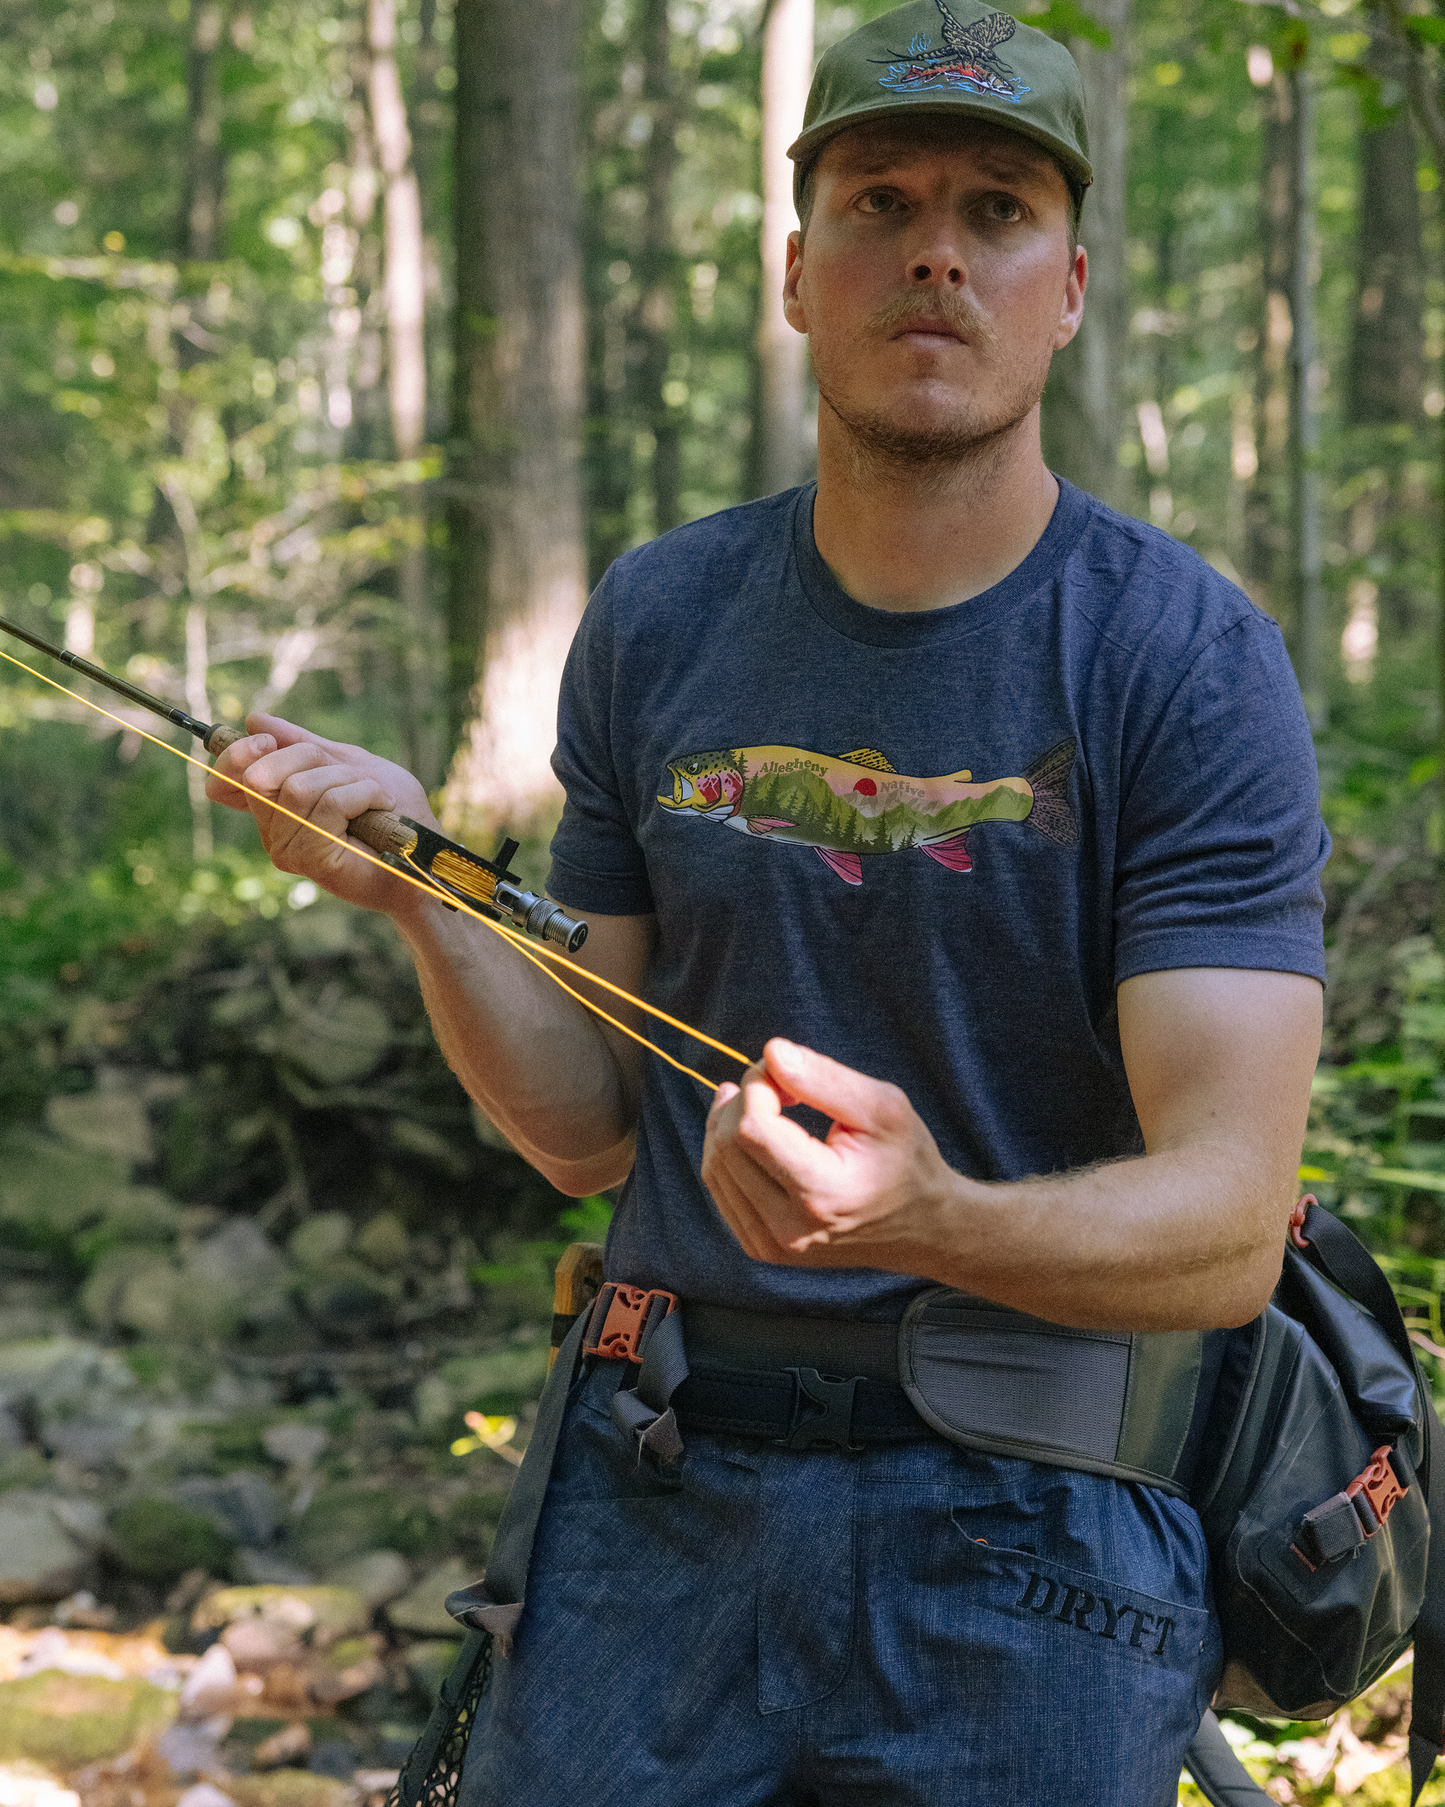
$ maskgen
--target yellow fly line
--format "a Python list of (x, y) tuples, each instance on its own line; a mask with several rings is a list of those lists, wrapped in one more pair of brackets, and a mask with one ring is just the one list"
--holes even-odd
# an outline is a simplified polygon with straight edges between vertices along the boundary
[[(719, 1087), (575, 990), (543, 961), (563, 966), (579, 978), (598, 987), (747, 1067), (752, 1064), (748, 1057), (547, 948), (530, 944), (521, 932), (484, 914), (453, 896), (445, 901), (509, 942), (543, 974), (586, 1009), (710, 1091)], [(434, 898), (439, 895), (435, 886), (422, 876), (400, 870), (354, 840), (333, 834), (238, 780), (227, 776), (223, 781), (294, 822)], [(0, 649), (0, 658), (43, 683), (209, 775), (211, 766), (121, 717)]]

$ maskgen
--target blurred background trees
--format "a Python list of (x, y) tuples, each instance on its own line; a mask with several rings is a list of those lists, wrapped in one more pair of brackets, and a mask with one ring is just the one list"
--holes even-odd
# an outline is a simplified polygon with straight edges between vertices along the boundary
[[(555, 682), (586, 592), (618, 554), (673, 526), (807, 478), (814, 446), (807, 358), (777, 305), (792, 178), (786, 160), (815, 56), (887, 0), (1, 0), (0, 611), (214, 720), (269, 708), (411, 764), (455, 829), (479, 843), (512, 826), (529, 881), (544, 876)], [(1330, 829), (1328, 1030), (1304, 1174), (1387, 1258), (1426, 1343), (1445, 1351), (1445, 951), (1442, 947), (1442, 432), (1445, 428), (1445, 0), (1043, 0), (1018, 14), (1070, 43), (1090, 91), (1097, 176), (1082, 219), (1093, 268), (1085, 330), (1054, 366), (1044, 436), (1055, 470), (1194, 548), (1280, 620), (1311, 705)], [(261, 860), (249, 822), (205, 805), (196, 773), (113, 725), (0, 664), (0, 1341), (72, 1331), (120, 1347), (145, 1384), (202, 1393), (243, 1378), (256, 1413), (311, 1412), (345, 1398), (391, 1453), (346, 1456), (358, 1475), (411, 1475), (438, 1527), (465, 1491), (446, 1467), (463, 1405), (513, 1409), (534, 1389), (560, 1200), (471, 1110), (430, 1043), (407, 965), (384, 923), (358, 921)], [(61, 1461), (42, 1414), (22, 1456)]]
[[(677, 524), (806, 477), (814, 453), (807, 357), (777, 305), (795, 133), (813, 58), (883, 0), (545, 0), (524, 9), (457, 0), (9, 0), (0, 123), (7, 206), (0, 224), (0, 593), (5, 611), (214, 718), (276, 707), (412, 764), (460, 833), (522, 832), (535, 879), (556, 794), (547, 764), (557, 672), (589, 586), (621, 551)], [(1236, 0), (1056, 0), (1018, 14), (1070, 43), (1091, 96), (1097, 176), (1082, 227), (1094, 263), (1085, 328), (1056, 364), (1045, 403), (1045, 442), (1055, 469), (1197, 549), (1282, 621), (1311, 706), (1332, 828), (1330, 1069), (1394, 1060), (1409, 1097), (1434, 1098), (1400, 1026), (1440, 917), (1441, 423), (1445, 416), (1445, 290), (1438, 173), (1445, 148), (1445, 13), (1392, 0), (1245, 7)], [(243, 822), (206, 806), (198, 777), (8, 668), (0, 683), (2, 953), (32, 1000), (87, 958), (27, 939), (48, 910), (87, 917), (79, 948), (186, 924), (286, 907)], [(1348, 1140), (1346, 1195), (1445, 1255), (1437, 1191), (1357, 1188), (1380, 1148)], [(1394, 1168), (1434, 1172), (1438, 1163), (1390, 1117)]]
[[(806, 354), (778, 307), (795, 133), (813, 58), (884, 0), (543, 0), (528, 8), (439, 0), (9, 0), (0, 124), (7, 204), (0, 226), (0, 593), (5, 611), (214, 718), (276, 708), (412, 764), (459, 833), (522, 832), (535, 879), (556, 792), (547, 764), (557, 672), (589, 586), (621, 551), (675, 525), (808, 476), (814, 438)], [(1440, 905), (1441, 440), (1445, 298), (1438, 174), (1445, 147), (1445, 13), (1386, 0), (1248, 7), (1234, 0), (1056, 0), (1018, 14), (1069, 42), (1090, 92), (1097, 174), (1082, 226), (1094, 262), (1084, 331), (1057, 361), (1044, 406), (1048, 456), (1072, 480), (1192, 545), (1282, 621), (1311, 706), (1336, 854), (1331, 866), (1330, 1067), (1404, 1060), (1402, 960), (1433, 941)], [(48, 909), (88, 912), (98, 939), (284, 907), (244, 822), (208, 808), (194, 773), (8, 669), (0, 679), (1, 957), (43, 990), (78, 961), (26, 939)], [(1445, 1254), (1435, 1192), (1358, 1192), (1429, 1251)]]

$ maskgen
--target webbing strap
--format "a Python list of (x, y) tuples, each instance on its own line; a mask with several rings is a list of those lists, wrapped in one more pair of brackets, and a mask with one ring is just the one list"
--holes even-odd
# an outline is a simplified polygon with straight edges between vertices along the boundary
[[(1440, 1754), (1445, 1734), (1445, 1513), (1432, 1501), (1430, 1550), (1427, 1565), (1425, 1596), (1413, 1628), (1414, 1655), (1409, 1753), (1411, 1780), (1410, 1807), (1415, 1804)], [(1427, 1390), (1421, 1383), (1426, 1412), (1424, 1428), (1426, 1459), (1437, 1436), (1445, 1446), (1445, 1434)]]
[[(1305, 1215), (1302, 1231), (1307, 1246), (1302, 1251), (1306, 1259), (1349, 1297), (1370, 1312), (1409, 1370), (1417, 1370), (1416, 1356), (1401, 1309), (1383, 1271), (1347, 1226), (1317, 1204), (1311, 1204)], [(1429, 1492), (1429, 1471), (1423, 1464), (1416, 1470), (1424, 1491)]]
[(468, 1628), (493, 1633), (500, 1656), (509, 1656), (512, 1636), (522, 1611), (533, 1544), (587, 1320), (584, 1313), (573, 1325), (559, 1351), (541, 1397), (531, 1439), (503, 1511), (483, 1580), (448, 1595), (444, 1604), (448, 1613)]
[(1212, 1807), (1257, 1807), (1257, 1803), (1269, 1803), (1273, 1800), (1249, 1775), (1230, 1744), (1213, 1712), (1206, 1711), (1199, 1729), (1184, 1756), (1184, 1763), (1198, 1788)]
[(638, 1446), (639, 1460), (644, 1449), (667, 1463), (676, 1462), (683, 1455), (683, 1443), (671, 1403), (672, 1395), (689, 1374), (680, 1314), (673, 1312), (653, 1323), (642, 1346), (643, 1359), (634, 1388), (619, 1388), (612, 1398), (611, 1416), (615, 1425)]

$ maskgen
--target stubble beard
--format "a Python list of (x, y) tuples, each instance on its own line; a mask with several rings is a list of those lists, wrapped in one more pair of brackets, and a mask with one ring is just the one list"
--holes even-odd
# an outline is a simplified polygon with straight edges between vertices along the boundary
[[(1043, 393), (1051, 357), (1050, 351), (1032, 358), (1002, 354), (994, 324), (963, 298), (946, 295), (932, 299), (927, 312), (945, 318), (979, 355), (981, 366), (1003, 377), (986, 403), (971, 395), (961, 397), (950, 418), (919, 427), (895, 411), (870, 410), (850, 401), (828, 367), (815, 371), (820, 400), (844, 429), (858, 475), (880, 481), (936, 482), (964, 474), (983, 479), (1004, 460), (1016, 431), (1031, 416)], [(916, 296), (904, 296), (870, 316), (863, 326), (864, 337), (875, 342), (889, 340), (922, 312)]]

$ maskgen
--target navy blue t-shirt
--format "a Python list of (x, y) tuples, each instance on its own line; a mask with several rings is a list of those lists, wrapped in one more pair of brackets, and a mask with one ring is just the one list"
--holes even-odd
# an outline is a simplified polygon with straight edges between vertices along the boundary
[[(903, 1088), (954, 1169), (986, 1181), (1052, 1173), (1143, 1150), (1120, 1053), (1115, 987), (1146, 971), (1210, 965), (1323, 975), (1321, 869), (1328, 852), (1310, 732), (1278, 627), (1188, 548), (1064, 484), (1051, 523), (1024, 563), (989, 591), (955, 606), (905, 614), (849, 599), (816, 552), (809, 487), (687, 525), (617, 560), (590, 601), (563, 679), (555, 767), (568, 797), (553, 847), (551, 895), (581, 913), (657, 914), (660, 939), (644, 985), (647, 1000), (753, 1057), (777, 1033)], [(747, 1259), (698, 1178), (709, 1093), (648, 1055), (636, 1158), (608, 1239), (608, 1275), (736, 1307), (896, 1318), (923, 1282), (870, 1269), (801, 1270)], [(655, 1023), (653, 1039), (715, 1081), (739, 1075), (725, 1058)]]

